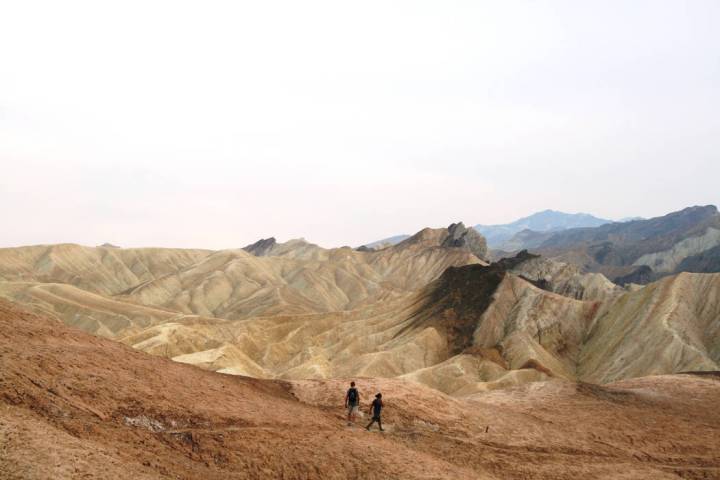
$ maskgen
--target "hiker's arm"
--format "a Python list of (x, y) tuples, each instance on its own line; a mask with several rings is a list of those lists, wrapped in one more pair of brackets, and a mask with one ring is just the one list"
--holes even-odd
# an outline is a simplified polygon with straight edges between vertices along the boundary
[(345, 400), (345, 408), (349, 407), (348, 406), (349, 393), (350, 392), (346, 393)]

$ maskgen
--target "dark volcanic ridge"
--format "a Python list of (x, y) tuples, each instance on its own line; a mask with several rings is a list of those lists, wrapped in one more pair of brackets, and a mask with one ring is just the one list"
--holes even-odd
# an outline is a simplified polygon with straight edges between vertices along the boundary
[[(422, 301), (411, 317), (413, 321), (397, 334), (400, 335), (410, 330), (424, 328), (431, 326), (446, 332), (450, 347), (450, 354), (455, 355), (472, 348), (473, 334), (482, 315), (492, 303), (494, 293), (509, 271), (527, 261), (540, 257), (523, 250), (514, 257), (505, 258), (486, 266), (478, 264), (447, 268), (440, 277), (428, 287)], [(525, 279), (542, 289), (544, 283)]]

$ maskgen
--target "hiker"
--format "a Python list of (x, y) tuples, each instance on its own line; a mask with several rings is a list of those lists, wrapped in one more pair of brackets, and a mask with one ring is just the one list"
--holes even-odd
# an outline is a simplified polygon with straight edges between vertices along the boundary
[(347, 425), (350, 426), (355, 422), (356, 416), (358, 412), (360, 401), (360, 397), (359, 392), (355, 386), (355, 382), (352, 381), (348, 390), (346, 394), (345, 401), (345, 407), (348, 411), (348, 421)]
[(382, 397), (382, 393), (377, 393), (370, 407), (370, 413), (372, 414), (372, 418), (371, 422), (367, 425), (366, 429), (369, 431), (373, 423), (377, 421), (380, 431), (384, 431), (382, 427), (381, 418), (381, 411), (383, 407)]

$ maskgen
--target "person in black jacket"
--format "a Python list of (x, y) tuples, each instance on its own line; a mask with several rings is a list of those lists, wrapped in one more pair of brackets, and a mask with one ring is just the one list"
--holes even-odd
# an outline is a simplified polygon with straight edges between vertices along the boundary
[(370, 412), (368, 412), (372, 414), (372, 419), (370, 423), (365, 427), (369, 431), (374, 422), (378, 422), (379, 430), (384, 431), (382, 427), (381, 418), (381, 413), (383, 406), (382, 397), (382, 393), (377, 393), (370, 407)]
[(345, 407), (348, 411), (348, 426), (350, 426), (354, 423), (359, 408), (360, 400), (360, 396), (359, 392), (355, 386), (355, 382), (352, 380), (350, 389), (347, 391), (345, 399)]

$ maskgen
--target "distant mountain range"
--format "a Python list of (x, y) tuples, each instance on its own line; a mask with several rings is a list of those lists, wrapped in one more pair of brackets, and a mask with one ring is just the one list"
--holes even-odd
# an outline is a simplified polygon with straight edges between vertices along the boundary
[[(655, 218), (628, 217), (620, 221), (613, 221), (582, 213), (572, 214), (550, 210), (545, 210), (504, 225), (477, 225), (473, 227), (484, 236), (490, 249), (489, 258), (496, 260), (526, 250), (560, 262), (575, 265), (585, 272), (601, 273), (620, 286), (630, 283), (646, 284), (668, 275), (683, 272), (709, 273), (720, 272), (720, 214), (714, 205), (690, 207)], [(371, 250), (383, 249), (406, 240), (407, 235), (399, 235), (371, 243), (361, 248)]]
[[(537, 233), (553, 232), (572, 228), (589, 227), (594, 227), (613, 222), (610, 220), (599, 218), (587, 213), (578, 213), (574, 214), (551, 210), (545, 210), (522, 218), (507, 224), (491, 225), (478, 224), (473, 227), (485, 237), (489, 248), (505, 250), (518, 250), (511, 245), (504, 245), (515, 235), (527, 230)], [(410, 235), (402, 234), (378, 240), (362, 246), (369, 249), (377, 249), (395, 245), (410, 237)], [(620, 221), (625, 221), (641, 219), (641, 217), (629, 217)]]
[(555, 260), (578, 265), (585, 271), (601, 273), (618, 284), (635, 283), (647, 283), (666, 275), (687, 271), (703, 273), (720, 271), (720, 214), (714, 205), (690, 207), (659, 217), (622, 223), (611, 223), (592, 228), (576, 228), (542, 234), (526, 231), (513, 238), (519, 249), (529, 249), (533, 252)]
[(366, 247), (369, 249), (376, 249), (394, 245), (399, 243), (411, 237), (407, 234), (401, 234), (375, 241), (364, 245)]
[(507, 224), (487, 225), (478, 224), (473, 227), (486, 237), (489, 248), (508, 250), (503, 245), (515, 235), (522, 231), (529, 230), (536, 232), (547, 232), (563, 230), (572, 228), (595, 227), (613, 222), (610, 220), (599, 218), (587, 213), (578, 213), (574, 214), (551, 210), (544, 210)]

